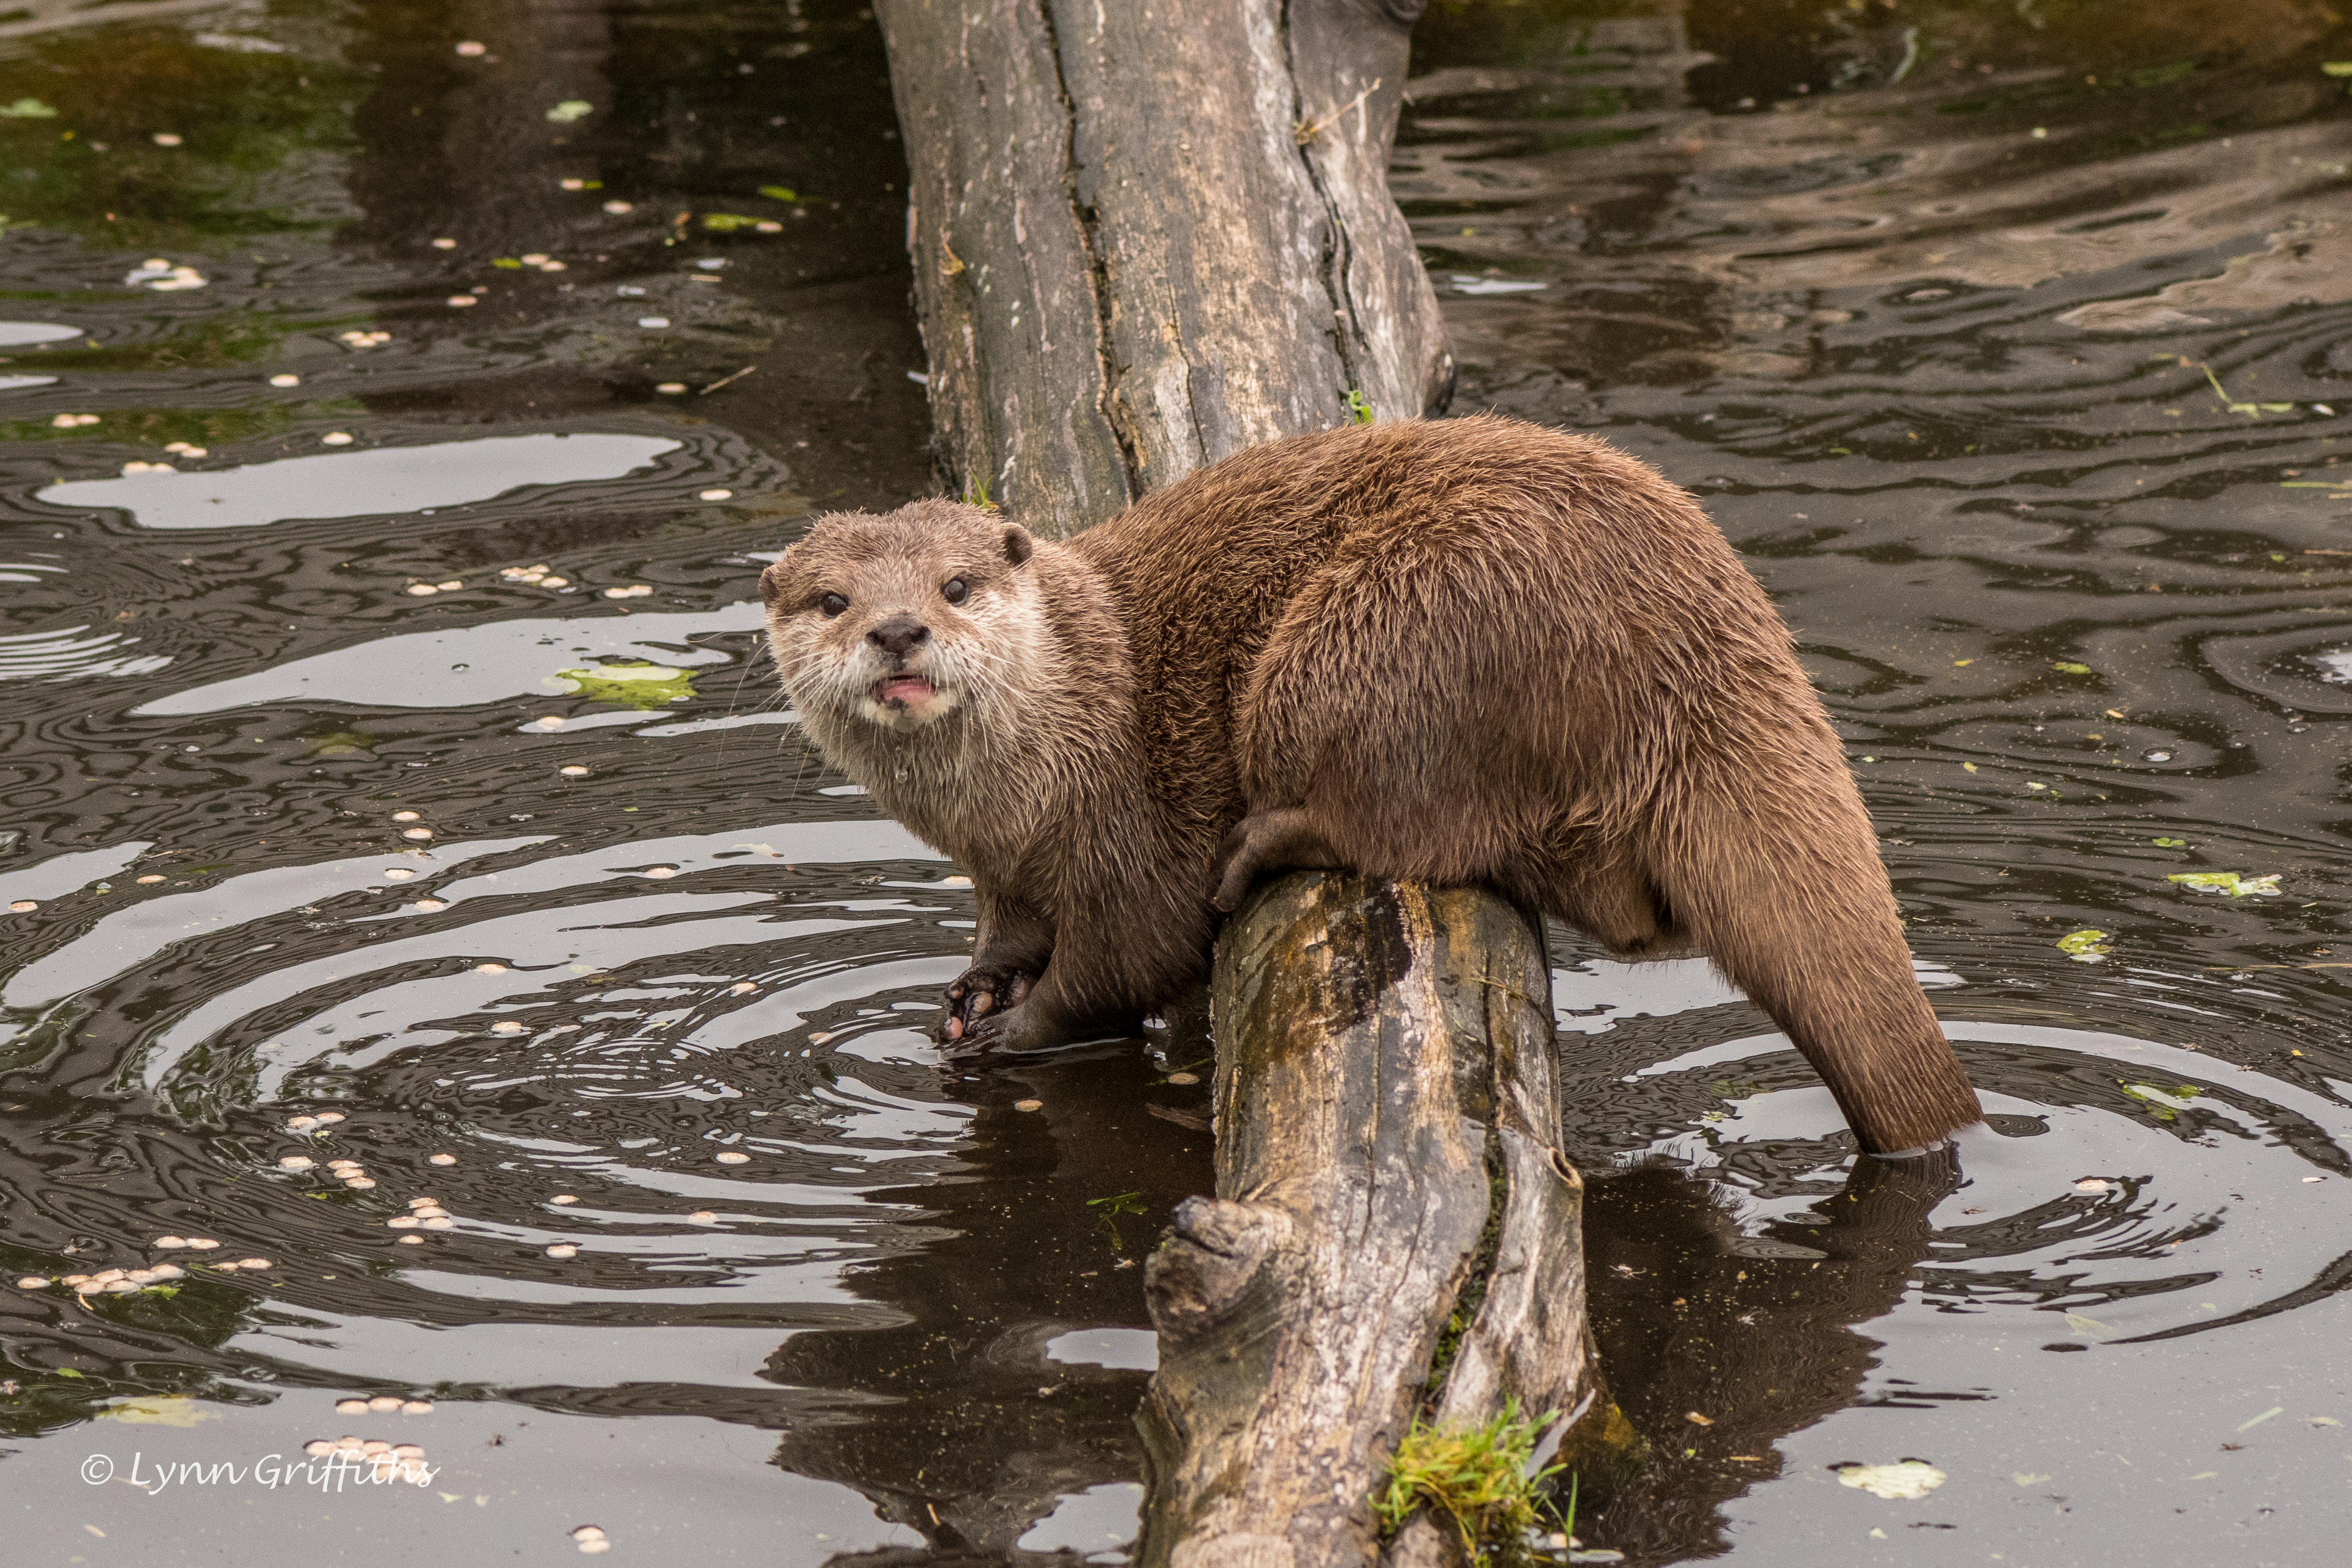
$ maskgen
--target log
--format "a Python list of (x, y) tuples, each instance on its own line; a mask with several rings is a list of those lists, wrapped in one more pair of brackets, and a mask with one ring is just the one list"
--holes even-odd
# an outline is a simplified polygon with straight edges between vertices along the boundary
[(1384, 182), (1419, 0), (882, 0), (878, 6), (909, 166), (908, 237), (940, 462), (950, 493), (1000, 504), (1035, 533), (1062, 538), (1195, 468), (1261, 442), (1343, 423), (1360, 407), (1387, 419), (1442, 411), (1454, 371), (1433, 292)]
[[(1580, 1178), (1559, 1148), (1556, 1043), (1541, 925), (1483, 890), (1434, 890), (1337, 873), (1292, 873), (1264, 888), (1226, 925), (1213, 977), (1217, 1197), (1188, 1199), (1145, 1274), (1161, 1357), (1142, 1413), (1150, 1479), (1139, 1566), (1275, 1568), (1372, 1562), (1382, 1553), (1368, 1502), (1389, 1457), (1416, 1415), (1438, 1424), (1480, 1424), (1513, 1397), (1527, 1413), (1560, 1412), (1552, 1435), (1598, 1442), (1606, 1413), (1584, 1323)], [(1391, 1561), (1437, 1563), (1459, 1542), (1423, 1515), (1395, 1540)], [(1432, 1365), (1449, 1319), (1474, 1301), (1444, 1370)]]
[[(949, 493), (994, 506), (1045, 537), (1066, 538), (1155, 488), (1252, 444), (1356, 420), (1442, 413), (1454, 371), (1433, 293), (1385, 182), (1418, 0), (877, 0), (909, 166), (908, 237), (940, 469)], [(1558, 1150), (1554, 1046), (1540, 925), (1491, 894), (1308, 873), (1260, 887), (1220, 939), (1213, 993), (1219, 1140), (1215, 1197), (1189, 1200), (1146, 1273), (1162, 1356), (1142, 1414), (1149, 1488), (1139, 1563), (1192, 1567), (1442, 1560), (1448, 1536), (1423, 1519), (1385, 1545), (1375, 1534), (1370, 1497), (1390, 1454), (1415, 1417), (1478, 1423), (1515, 1398), (1528, 1414), (1603, 1412), (1583, 1322), (1579, 1179)]]

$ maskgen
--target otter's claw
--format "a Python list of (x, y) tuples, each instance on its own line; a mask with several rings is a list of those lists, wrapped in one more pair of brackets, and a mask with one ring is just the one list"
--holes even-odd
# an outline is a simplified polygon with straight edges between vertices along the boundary
[(1025, 971), (1007, 967), (974, 966), (946, 988), (947, 1016), (938, 1033), (942, 1042), (965, 1051), (990, 1050), (997, 1034), (996, 1020), (1007, 1009), (1018, 1005), (1028, 994), (1034, 977)]

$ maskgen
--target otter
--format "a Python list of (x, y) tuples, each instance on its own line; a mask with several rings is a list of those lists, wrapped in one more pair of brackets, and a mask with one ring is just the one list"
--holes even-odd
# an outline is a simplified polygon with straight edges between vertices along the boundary
[(1927, 1149), (1982, 1112), (1914, 976), (1891, 887), (1839, 742), (1769, 599), (1693, 498), (1643, 462), (1598, 440), (1493, 416), (1349, 426), (1250, 448), (1160, 489), (1066, 544), (1041, 541), (1001, 513), (940, 499), (819, 518), (760, 579), (778, 672), (809, 736), (883, 808), (971, 874), (980, 918), (971, 966), (946, 991), (950, 1049), (1032, 1050), (1131, 1026), (1204, 977), (1218, 923), (1260, 875), (1289, 868), (1346, 868), (1385, 878), (1479, 884), (1566, 921), (1622, 958), (1702, 950), (1785, 1030), (1827, 1083), (1864, 1148), (1885, 1155)]

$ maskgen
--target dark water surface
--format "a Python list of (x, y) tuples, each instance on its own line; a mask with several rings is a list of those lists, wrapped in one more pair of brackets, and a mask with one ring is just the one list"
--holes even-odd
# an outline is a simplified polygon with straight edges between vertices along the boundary
[[(922, 1033), (970, 939), (969, 891), (810, 755), (753, 659), (755, 570), (816, 508), (892, 503), (929, 485), (886, 63), (870, 16), (814, 0), (320, 0), (84, 6), (29, 0), (0, 35), (0, 1559), (15, 1563), (567, 1561), (585, 1523), (635, 1562), (815, 1564), (844, 1552), (1120, 1554), (1138, 1495), (1130, 1416), (1151, 1357), (1136, 1265), (1178, 1197), (1209, 1185), (1204, 1091), (1139, 1044), (951, 1077)], [(1591, 1185), (1594, 1306), (1614, 1388), (1654, 1456), (1579, 1532), (1642, 1562), (2300, 1564), (2336, 1561), (2352, 1482), (2352, 942), (2345, 933), (2352, 697), (2352, 28), (2305, 0), (1440, 5), (1423, 24), (1397, 182), (1465, 361), (1459, 403), (1605, 433), (1699, 491), (1795, 624), (1879, 820), (1924, 977), (1995, 1115), (1950, 1193), (1860, 1167), (1828, 1098), (1760, 1016), (1692, 963), (1626, 969), (1559, 947), (1573, 1144)], [(268, 1458), (344, 1436), (424, 1448), (425, 1487), (268, 1479)], [(1876, 1499), (1826, 1467), (1915, 1457), (1949, 1476), (1922, 1500)], [(171, 1261), (187, 1274), (129, 1295), (16, 1282)], [(394, 1395), (431, 1413), (334, 1409)]]

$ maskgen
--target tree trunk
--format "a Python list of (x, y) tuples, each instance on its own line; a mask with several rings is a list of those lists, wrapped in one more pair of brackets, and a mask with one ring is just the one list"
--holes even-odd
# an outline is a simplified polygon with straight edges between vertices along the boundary
[(910, 168), (909, 237), (940, 459), (953, 491), (995, 501), (1036, 533), (1062, 538), (1181, 476), (1247, 446), (1347, 422), (1358, 407), (1394, 419), (1442, 409), (1454, 371), (1433, 291), (1384, 182), (1418, 0), (906, 0), (879, 4)]
[[(940, 465), (952, 492), (996, 504), (1036, 533), (1066, 538), (1155, 488), (1249, 445), (1360, 418), (1409, 418), (1443, 411), (1454, 370), (1433, 294), (1385, 183), (1417, 0), (878, 0), (910, 168), (908, 229)], [(1441, 1560), (1454, 1539), (1422, 1517), (1383, 1548), (1370, 1497), (1414, 1416), (1478, 1424), (1515, 1397), (1525, 1413), (1603, 1411), (1584, 1333), (1580, 1182), (1558, 1149), (1554, 1039), (1540, 929), (1492, 894), (1312, 873), (1265, 885), (1226, 925), (1216, 964), (1217, 1197), (1189, 1199), (1147, 1274), (1162, 1359), (1142, 1415), (1150, 1481), (1139, 1564), (1292, 1564)]]

